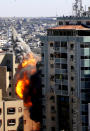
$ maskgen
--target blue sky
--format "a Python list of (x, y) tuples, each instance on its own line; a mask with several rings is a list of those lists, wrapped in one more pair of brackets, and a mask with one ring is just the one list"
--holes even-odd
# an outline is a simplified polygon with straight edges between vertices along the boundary
[[(49, 16), (56, 16), (56, 12), (58, 15), (58, 16), (62, 16), (63, 14), (65, 15), (72, 14), (72, 5), (74, 2), (74, 0), (0, 0), (0, 14), (1, 18), (3, 15), (4, 17), (7, 16), (19, 16), (34, 17)], [(88, 7), (90, 4), (90, 0), (83, 0), (83, 5), (86, 5)]]

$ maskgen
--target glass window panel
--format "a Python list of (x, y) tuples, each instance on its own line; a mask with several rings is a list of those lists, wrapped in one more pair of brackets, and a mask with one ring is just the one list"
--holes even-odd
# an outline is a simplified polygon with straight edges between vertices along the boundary
[(85, 59), (84, 62), (84, 67), (90, 67), (90, 60), (89, 59)]
[(85, 70), (84, 73), (85, 75), (89, 75), (90, 74), (90, 70)]
[(84, 48), (84, 56), (89, 56), (89, 48)]

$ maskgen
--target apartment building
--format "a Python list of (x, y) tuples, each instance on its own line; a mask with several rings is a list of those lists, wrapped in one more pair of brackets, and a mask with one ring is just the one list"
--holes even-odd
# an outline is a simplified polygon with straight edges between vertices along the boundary
[(14, 78), (15, 72), (17, 68), (18, 65), (15, 63), (15, 55), (12, 53), (8, 53), (4, 52), (6, 53), (0, 53), (0, 89), (3, 89), (3, 93), (2, 91), (3, 95), (2, 93), (3, 99), (11, 98), (15, 97), (15, 93), (14, 82)]
[(20, 123), (20, 119), (23, 115), (23, 101), (21, 100), (11, 100), (7, 101), (0, 101), (0, 131), (17, 131), (18, 127)]
[[(53, 28), (47, 30), (47, 36), (41, 38), (42, 42), (41, 44), (42, 52), (42, 79), (43, 83), (42, 85), (45, 103), (43, 106), (43, 110), (45, 110), (45, 116), (43, 124), (46, 131), (57, 131), (61, 130), (68, 131), (87, 131), (88, 129), (88, 103), (90, 103), (90, 94), (89, 96), (90, 88), (89, 90), (90, 82), (89, 83), (90, 75), (90, 29), (85, 27), (81, 25), (62, 25), (64, 26), (60, 26)], [(53, 92), (52, 99), (54, 95), (53, 107), (52, 108), (51, 100), (50, 98), (46, 96), (51, 94), (51, 90), (53, 90)], [(54, 113), (54, 124), (52, 124), (52, 118), (51, 118), (53, 113)], [(52, 113), (52, 109), (55, 111)]]
[(6, 52), (2, 52), (4, 53), (0, 53), (0, 131), (17, 131), (21, 124), (22, 122), (22, 129), (24, 129), (23, 124), (23, 118), (22, 120), (24, 112), (24, 110), (23, 112), (24, 108), (23, 101), (18, 99), (16, 96), (14, 82), (14, 76), (18, 65), (19, 64), (15, 63), (15, 57), (14, 53)]

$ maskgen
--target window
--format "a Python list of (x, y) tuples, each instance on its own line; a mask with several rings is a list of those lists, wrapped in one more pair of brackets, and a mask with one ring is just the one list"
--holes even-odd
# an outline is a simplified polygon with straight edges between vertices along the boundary
[(0, 128), (2, 125), (2, 120), (0, 120)]
[(53, 60), (54, 56), (54, 54), (50, 54), (50, 60)]
[(71, 87), (71, 91), (74, 91), (74, 87)]
[(18, 112), (22, 112), (22, 107), (19, 107), (18, 110)]
[(81, 59), (90, 59), (90, 56), (81, 56)]
[(7, 65), (7, 71), (9, 71), (9, 72), (13, 70), (11, 68), (10, 65)]
[(0, 110), (0, 116), (2, 112), (2, 111), (1, 107)]
[(81, 81), (90, 81), (90, 78), (81, 78)]
[(51, 106), (51, 112), (54, 113), (55, 111), (55, 107), (53, 106)]
[[(72, 104), (74, 101), (72, 97), (72, 99)], [(72, 108), (72, 110), (73, 110), (73, 109)]]
[(44, 57), (44, 53), (40, 54), (43, 56), (41, 57)]
[(53, 43), (50, 43), (50, 47), (53, 47)]
[(90, 70), (90, 67), (81, 67), (81, 70)]
[(56, 41), (55, 43), (55, 47), (60, 47), (60, 41)]
[(51, 101), (55, 102), (55, 98), (56, 97), (52, 96), (50, 98)]
[(9, 76), (9, 80), (11, 80), (11, 76)]
[(78, 20), (77, 25), (81, 25), (81, 21), (79, 21)]
[(8, 119), (7, 122), (7, 126), (14, 126), (16, 124), (16, 120), (14, 119)]
[(16, 112), (15, 108), (11, 107), (12, 108), (7, 108), (7, 114), (15, 114), (15, 110)]
[(86, 93), (90, 93), (90, 89), (81, 89), (81, 92)]
[(61, 68), (63, 69), (67, 69), (67, 64), (61, 64)]
[(43, 74), (41, 74), (41, 77), (45, 77), (45, 75)]
[(44, 120), (46, 117), (45, 115), (42, 116)]
[(55, 131), (55, 127), (51, 127), (51, 131)]
[(60, 84), (58, 88), (60, 91), (62, 87)]
[(50, 67), (53, 68), (54, 68), (54, 64), (50, 64)]
[(41, 43), (41, 46), (44, 46), (44, 43)]
[(74, 80), (74, 77), (72, 75), (71, 80)]
[(83, 44), (80, 45), (81, 48), (90, 48), (90, 44), (85, 43), (85, 45)]
[(44, 130), (46, 127), (44, 124), (43, 126)]
[(87, 20), (86, 25), (90, 25), (90, 21), (88, 21)]
[(50, 100), (54, 100), (55, 98), (56, 97), (52, 96), (51, 95)]
[(11, 84), (9, 84), (9, 88), (11, 88)]
[(74, 112), (72, 108), (72, 114)]
[(70, 47), (71, 51), (74, 47), (74, 44), (71, 44)]
[(71, 87), (71, 90), (72, 96), (75, 90), (74, 87)]
[(61, 47), (67, 47), (67, 42), (61, 41)]
[(66, 21), (66, 25), (69, 25), (69, 23), (70, 22)]
[(56, 53), (55, 51), (55, 58), (60, 58), (60, 53)]
[(55, 121), (55, 117), (51, 117), (51, 120), (54, 121)]
[(41, 87), (44, 88), (46, 86), (43, 84), (41, 84)]
[(67, 53), (61, 53), (61, 58), (67, 58)]
[(88, 117), (88, 112), (82, 112), (82, 115), (87, 115)]
[(9, 96), (11, 96), (11, 92), (9, 92)]
[[(55, 68), (60, 68), (60, 63), (56, 63), (55, 66)], [(58, 76), (60, 76), (59, 74)]]
[(56, 53), (55, 51), (55, 58), (67, 58), (67, 53)]
[(74, 66), (71, 66), (71, 71), (74, 71)]
[(73, 61), (74, 56), (72, 54), (70, 57), (71, 62), (72, 61)]
[(63, 25), (63, 22), (61, 21), (59, 21), (59, 25)]
[(64, 90), (68, 91), (68, 86), (64, 85), (62, 85), (62, 90)]
[(45, 98), (45, 95), (42, 95), (42, 98)]
[(51, 75), (50, 78), (51, 81), (54, 81), (54, 75)]

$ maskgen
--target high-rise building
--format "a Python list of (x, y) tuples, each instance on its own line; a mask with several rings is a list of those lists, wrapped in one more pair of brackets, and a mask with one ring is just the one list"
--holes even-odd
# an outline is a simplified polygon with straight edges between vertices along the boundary
[(57, 131), (61, 130), (68, 131), (87, 131), (88, 129), (88, 103), (90, 103), (90, 96), (89, 94), (90, 90), (89, 85), (90, 87), (90, 81), (89, 83), (90, 77), (90, 29), (85, 27), (81, 25), (64, 25), (53, 28), (47, 30), (47, 36), (41, 38), (42, 42), (41, 44), (42, 52), (42, 78), (43, 84), (42, 82), (43, 93), (45, 97), (43, 95), (43, 100), (45, 101), (43, 104), (43, 111), (45, 114), (43, 123), (44, 127), (43, 130), (48, 131)]

